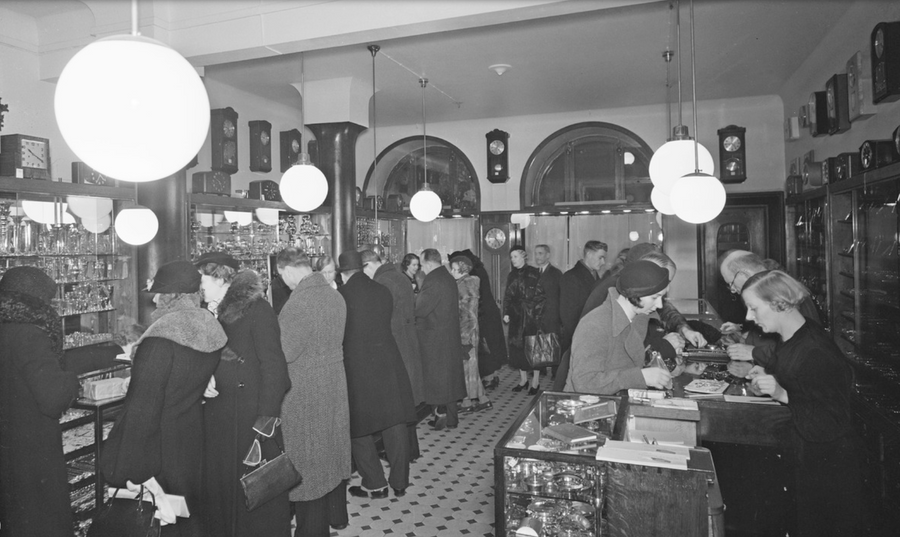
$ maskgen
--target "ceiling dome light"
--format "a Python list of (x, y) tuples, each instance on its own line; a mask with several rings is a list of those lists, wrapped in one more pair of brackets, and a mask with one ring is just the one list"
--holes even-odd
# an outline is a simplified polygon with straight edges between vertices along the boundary
[(410, 201), (410, 210), (413, 216), (418, 220), (424, 222), (430, 222), (437, 218), (440, 214), (442, 207), (442, 203), (440, 197), (426, 186), (415, 194)]
[(91, 233), (98, 234), (106, 232), (109, 228), (111, 224), (111, 216), (108, 214), (96, 220), (92, 220), (87, 218), (82, 218), (81, 223), (84, 228)]
[(75, 155), (93, 169), (107, 176), (134, 182), (152, 181), (173, 175), (181, 169), (198, 153), (206, 139), (210, 121), (210, 107), (207, 92), (195, 69), (177, 52), (159, 41), (138, 35), (117, 35), (97, 40), (80, 50), (66, 65), (59, 77), (55, 94), (55, 115), (62, 136)]
[(111, 213), (113, 207), (112, 200), (107, 198), (100, 198), (77, 196), (68, 196), (66, 199), (69, 205), (69, 210), (76, 216), (83, 219), (96, 220)]
[(724, 208), (726, 201), (726, 194), (724, 186), (716, 177), (701, 173), (690, 173), (679, 179), (672, 188), (671, 199), (675, 214), (684, 221), (695, 224), (700, 224), (708, 222), (718, 216)]
[(279, 210), (271, 208), (256, 208), (255, 213), (257, 218), (262, 224), (273, 226), (279, 224)]
[(671, 201), (671, 193), (674, 182), (666, 182), (661, 185), (653, 187), (651, 191), (651, 202), (656, 210), (663, 214), (670, 215), (674, 215), (675, 211)]
[(115, 230), (117, 235), (126, 243), (137, 246), (145, 244), (154, 238), (157, 233), (159, 225), (158, 219), (154, 212), (146, 207), (138, 205), (129, 205), (120, 210), (115, 219)]
[[(696, 170), (694, 150), (694, 141), (689, 139), (668, 141), (653, 154), (649, 166), (649, 174), (654, 187), (665, 183), (674, 184), (675, 180)], [(703, 145), (698, 143), (699, 168), (701, 172), (711, 175), (715, 172), (714, 162), (711, 154)]]
[(22, 209), (26, 215), (34, 221), (43, 224), (53, 224), (57, 223), (57, 211), (61, 205), (61, 212), (65, 213), (67, 209), (67, 203), (60, 204), (53, 202), (49, 202), (29, 200), (22, 200)]
[(236, 223), (240, 226), (245, 226), (249, 225), (252, 221), (252, 213), (243, 211), (229, 211), (224, 211), (224, 216), (227, 221), (232, 223)]
[(328, 183), (323, 173), (316, 167), (309, 163), (308, 157), (305, 153), (300, 155), (300, 160), (283, 175), (280, 182), (280, 191), (283, 201), (294, 210), (301, 212), (309, 212), (321, 206), (327, 197), (328, 189)]

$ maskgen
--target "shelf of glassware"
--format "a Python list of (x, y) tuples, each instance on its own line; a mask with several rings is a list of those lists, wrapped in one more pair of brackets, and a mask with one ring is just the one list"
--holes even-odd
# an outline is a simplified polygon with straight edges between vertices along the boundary
[(795, 273), (800, 281), (809, 289), (820, 314), (820, 318), (824, 320), (826, 328), (830, 326), (829, 322), (831, 306), (829, 294), (829, 255), (830, 245), (827, 239), (828, 209), (827, 198), (823, 190), (820, 195), (806, 199), (799, 208), (799, 214), (794, 224), (796, 235), (796, 269)]
[(402, 262), (403, 257), (406, 253), (406, 246), (407, 216), (401, 214), (385, 213), (380, 210), (376, 218), (374, 212), (366, 210), (357, 210), (357, 247), (379, 243), (383, 247), (386, 260), (398, 265)]
[(832, 284), (832, 310), (831, 323), (835, 340), (847, 356), (852, 358), (857, 355), (858, 337), (858, 328), (857, 319), (859, 283), (856, 276), (858, 260), (855, 230), (857, 223), (855, 207), (857, 202), (855, 192), (850, 191), (831, 195), (832, 252), (831, 263), (833, 277)]

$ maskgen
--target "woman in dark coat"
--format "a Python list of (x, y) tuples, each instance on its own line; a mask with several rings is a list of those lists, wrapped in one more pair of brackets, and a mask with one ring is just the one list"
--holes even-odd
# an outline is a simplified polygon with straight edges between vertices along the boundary
[(100, 464), (105, 480), (113, 486), (125, 487), (128, 481), (138, 485), (154, 477), (166, 493), (185, 496), (190, 518), (179, 518), (176, 524), (163, 526), (162, 534), (166, 536), (205, 536), (203, 505), (203, 421), (202, 396), (219, 362), (221, 351), (228, 339), (216, 318), (200, 307), (200, 273), (188, 260), (166, 263), (158, 270), (149, 290), (157, 294), (154, 298), (157, 308), (152, 315), (153, 323), (138, 342), (132, 365), (132, 375), (122, 412), (103, 446)]
[(236, 259), (223, 253), (204, 254), (195, 264), (201, 269), (204, 296), (217, 302), (218, 319), (228, 337), (228, 343), (214, 375), (216, 395), (207, 399), (204, 409), (205, 472), (207, 532), (211, 535), (235, 537), (249, 535), (287, 537), (290, 532), (290, 506), (287, 491), (251, 512), (247, 510), (240, 481), (241, 475), (253, 469), (242, 462), (258, 432), (264, 435), (261, 444), (262, 458), (269, 461), (281, 453), (278, 444), (283, 445), (281, 428), (275, 426), (276, 418), (280, 418), (282, 400), (290, 385), (286, 363), (280, 341), (280, 331), (276, 314), (265, 298), (263, 284), (258, 274), (250, 269), (235, 273), (239, 265)]
[(526, 336), (536, 335), (540, 329), (545, 298), (544, 292), (540, 282), (540, 273), (538, 269), (526, 264), (527, 256), (525, 249), (518, 245), (510, 250), (510, 258), (513, 267), (508, 278), (503, 306), (504, 322), (509, 324), (508, 342), (510, 365), (520, 371), (520, 384), (513, 388), (513, 391), (522, 391), (528, 387), (528, 371), (534, 371), (528, 395), (537, 395), (540, 370), (532, 369), (526, 358), (524, 346)]
[(0, 528), (0, 533), (11, 536), (28, 535), (46, 537), (71, 536), (73, 531), (68, 479), (64, 457), (59, 419), (77, 395), (79, 385), (75, 374), (61, 370), (63, 336), (61, 320), (49, 302), (56, 293), (56, 283), (40, 269), (25, 266), (11, 268), (0, 281), (0, 407)]

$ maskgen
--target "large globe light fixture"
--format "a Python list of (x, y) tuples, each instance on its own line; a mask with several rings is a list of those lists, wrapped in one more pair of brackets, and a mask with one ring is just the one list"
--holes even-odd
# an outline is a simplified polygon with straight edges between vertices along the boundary
[(280, 181), (280, 190), (283, 201), (294, 210), (301, 212), (309, 212), (319, 207), (324, 202), (328, 192), (328, 184), (323, 172), (309, 163), (307, 155), (303, 152), (298, 163), (294, 165), (285, 172)]
[(674, 186), (674, 182), (667, 182), (661, 185), (654, 186), (651, 192), (651, 202), (654, 208), (660, 213), (667, 215), (675, 215), (675, 210), (671, 201), (672, 186)]
[(159, 224), (158, 219), (154, 212), (146, 207), (134, 204), (127, 206), (120, 210), (115, 219), (115, 230), (117, 235), (126, 243), (137, 246), (145, 244), (154, 238), (158, 230)]
[(134, 1), (132, 11), (132, 35), (117, 35), (97, 40), (80, 50), (63, 69), (57, 84), (54, 103), (57, 122), (63, 138), (75, 154), (90, 167), (105, 175), (132, 182), (147, 182), (167, 177), (179, 171), (198, 153), (207, 136), (210, 120), (210, 104), (205, 88), (196, 71), (181, 55), (163, 43), (137, 34), (137, 9)]
[(96, 220), (92, 220), (87, 218), (82, 218), (81, 223), (84, 228), (89, 232), (96, 234), (104, 233), (111, 225), (111, 215), (106, 215)]
[(701, 173), (690, 173), (679, 179), (672, 188), (671, 201), (675, 214), (684, 221), (695, 224), (699, 224), (708, 222), (720, 214), (726, 204), (726, 192), (724, 186), (716, 177)]
[[(656, 151), (651, 158), (648, 171), (653, 185), (658, 186), (668, 183), (670, 189), (677, 179), (696, 170), (694, 151), (694, 141), (689, 139), (673, 140), (667, 142)], [(710, 153), (702, 144), (698, 144), (699, 171), (710, 175), (714, 174), (715, 168), (713, 157)]]
[(418, 220), (424, 222), (428, 222), (432, 221), (438, 217), (442, 208), (442, 203), (440, 197), (435, 193), (426, 187), (417, 192), (410, 200), (410, 210), (413, 216)]

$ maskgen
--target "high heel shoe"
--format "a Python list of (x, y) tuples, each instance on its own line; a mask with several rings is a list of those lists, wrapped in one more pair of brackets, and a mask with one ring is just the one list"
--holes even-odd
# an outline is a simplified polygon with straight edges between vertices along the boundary
[(528, 386), (528, 382), (524, 384), (518, 385), (512, 388), (513, 393), (514, 392), (519, 392), (525, 390)]
[(531, 396), (537, 395), (539, 391), (539, 388), (537, 387), (533, 387), (528, 390), (528, 395)]

